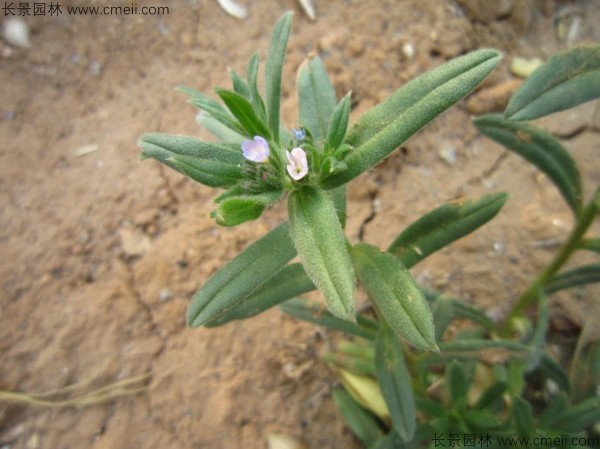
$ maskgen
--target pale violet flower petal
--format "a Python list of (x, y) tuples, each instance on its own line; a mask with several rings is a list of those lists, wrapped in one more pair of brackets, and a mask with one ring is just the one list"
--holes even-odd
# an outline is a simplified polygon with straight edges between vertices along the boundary
[(253, 141), (247, 140), (243, 142), (241, 146), (244, 157), (248, 160), (259, 163), (267, 161), (270, 154), (269, 146), (267, 142), (264, 138), (259, 136), (255, 136)]
[(286, 151), (286, 156), (288, 161), (287, 170), (291, 178), (297, 181), (301, 179), (307, 175), (308, 171), (308, 164), (306, 154), (302, 148), (297, 147), (293, 148), (291, 152)]

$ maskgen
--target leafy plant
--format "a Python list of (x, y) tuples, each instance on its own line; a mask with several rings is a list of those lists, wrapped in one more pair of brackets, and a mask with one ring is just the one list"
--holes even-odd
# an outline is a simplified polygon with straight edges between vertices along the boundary
[[(406, 228), (385, 250), (364, 242), (353, 245), (345, 236), (346, 184), (381, 161), (421, 128), (473, 90), (497, 65), (502, 57), (496, 50), (484, 49), (458, 57), (413, 80), (349, 126), (350, 93), (338, 101), (321, 59), (309, 58), (298, 71), (299, 125), (288, 132), (279, 122), (282, 71), (292, 16), (286, 13), (276, 24), (266, 60), (264, 97), (257, 85), (260, 57), (256, 54), (250, 59), (245, 78), (231, 69), (232, 89), (216, 89), (220, 102), (189, 87), (180, 88), (201, 111), (197, 121), (220, 140), (220, 144), (182, 136), (147, 134), (140, 139), (143, 158), (153, 158), (207, 186), (224, 189), (211, 216), (221, 226), (234, 226), (258, 218), (272, 203), (287, 201), (289, 219), (247, 247), (207, 280), (191, 301), (187, 315), (188, 325), (212, 327), (254, 316), (277, 305), (287, 314), (354, 336), (326, 357), (344, 385), (333, 394), (343, 417), (364, 445), (375, 448), (430, 447), (443, 435), (446, 443), (476, 435), (472, 447), (493, 447), (481, 438), (580, 435), (600, 417), (599, 400), (568, 397), (573, 381), (545, 350), (548, 314), (545, 296), (567, 287), (598, 281), (600, 269), (596, 264), (559, 272), (574, 251), (584, 248), (598, 252), (598, 240), (584, 237), (600, 206), (599, 192), (585, 204), (577, 168), (564, 148), (551, 136), (524, 121), (598, 97), (598, 46), (584, 47), (556, 57), (537, 71), (513, 97), (504, 115), (479, 116), (474, 123), (483, 132), (537, 165), (557, 186), (576, 216), (576, 226), (559, 253), (517, 302), (504, 328), (500, 329), (483, 312), (456, 299), (423, 289), (410, 274), (410, 268), (431, 254), (479, 228), (495, 216), (508, 198), (502, 193), (441, 205)], [(559, 387), (540, 405), (525, 400), (528, 387), (525, 377), (536, 374)], [(599, 358), (598, 343), (589, 337), (578, 349), (577, 367), (588, 367), (588, 379), (594, 379)], [(360, 281), (370, 300), (372, 312), (355, 313), (355, 284)], [(471, 320), (473, 327), (449, 340), (443, 339), (448, 325), (454, 318)], [(519, 334), (527, 307), (537, 304), (538, 322)], [(327, 309), (297, 297), (316, 288), (322, 294)], [(289, 263), (298, 255), (301, 263)]]

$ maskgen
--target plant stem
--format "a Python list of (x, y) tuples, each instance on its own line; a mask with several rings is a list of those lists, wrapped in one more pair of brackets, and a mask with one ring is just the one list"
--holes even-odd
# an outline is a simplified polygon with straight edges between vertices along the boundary
[(574, 251), (577, 250), (589, 227), (600, 210), (600, 186), (599, 186), (588, 204), (582, 209), (578, 215), (575, 226), (566, 240), (549, 264), (542, 270), (528, 288), (521, 296), (511, 310), (504, 324), (503, 332), (504, 336), (510, 332), (511, 321), (522, 314), (527, 307), (537, 298), (537, 294), (540, 288), (542, 289), (552, 277), (568, 260)]

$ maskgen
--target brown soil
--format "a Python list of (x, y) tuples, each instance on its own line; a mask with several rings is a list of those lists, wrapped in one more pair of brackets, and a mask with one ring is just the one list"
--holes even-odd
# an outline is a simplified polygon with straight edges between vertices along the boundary
[[(503, 317), (509, 304), (550, 256), (571, 223), (569, 212), (549, 182), (528, 164), (478, 135), (469, 122), (469, 113), (499, 106), (515, 84), (507, 67), (513, 55), (544, 58), (566, 46), (556, 35), (557, 13), (567, 11), (583, 19), (575, 41), (598, 39), (600, 2), (435, 0), (316, 2), (317, 21), (308, 21), (294, 1), (248, 1), (250, 17), (243, 22), (225, 14), (215, 1), (140, 2), (171, 7), (168, 17), (66, 15), (65, 6), (88, 3), (63, 1), (63, 15), (25, 18), (33, 31), (29, 50), (0, 44), (0, 186), (0, 390), (35, 393), (82, 383), (84, 392), (150, 371), (149, 389), (134, 395), (84, 407), (41, 408), (0, 403), (0, 445), (1, 449), (68, 448), (264, 448), (270, 432), (301, 437), (309, 448), (360, 447), (341, 422), (329, 395), (335, 380), (318, 356), (330, 337), (309, 324), (296, 322), (274, 310), (252, 320), (209, 330), (187, 330), (183, 318), (189, 298), (207, 277), (243, 247), (284, 219), (284, 210), (278, 206), (257, 221), (234, 229), (219, 229), (208, 216), (215, 193), (151, 161), (140, 163), (136, 139), (147, 130), (206, 136), (194, 123), (194, 111), (173, 88), (184, 83), (208, 92), (215, 86), (228, 86), (227, 65), (243, 72), (247, 59), (258, 49), (264, 56), (273, 23), (287, 9), (297, 10), (284, 75), (283, 121), (291, 128), (295, 122), (294, 72), (310, 52), (320, 52), (340, 96), (352, 89), (355, 100), (354, 119), (414, 76), (468, 50), (491, 45), (506, 52), (505, 63), (487, 80), (479, 94), (443, 115), (393, 156), (350, 186), (349, 237), (385, 245), (407, 224), (445, 201), (503, 190), (513, 196), (496, 220), (413, 269), (420, 281), (484, 306), (494, 316)], [(600, 182), (600, 157), (597, 122), (564, 142), (581, 166), (587, 189)], [(559, 315), (576, 329), (582, 322), (581, 302), (595, 291), (583, 289), (562, 298), (568, 305)], [(562, 117), (548, 123), (571, 137), (571, 127), (592, 120), (593, 104), (577, 110), (575, 124)], [(414, 45), (414, 58), (402, 51), (405, 44)]]

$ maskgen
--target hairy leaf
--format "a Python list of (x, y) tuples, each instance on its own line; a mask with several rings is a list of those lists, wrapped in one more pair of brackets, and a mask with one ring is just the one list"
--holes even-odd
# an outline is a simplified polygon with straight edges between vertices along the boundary
[(217, 318), (206, 324), (206, 327), (214, 327), (219, 326), (234, 320), (241, 320), (249, 318), (259, 314), (296, 296), (314, 290), (314, 285), (306, 275), (301, 264), (295, 263), (287, 266), (264, 284), (256, 292), (252, 294), (239, 304)]
[(229, 227), (236, 226), (244, 222), (254, 220), (258, 218), (266, 207), (278, 201), (284, 193), (281, 191), (269, 191), (264, 193), (252, 194), (245, 194), (233, 196), (229, 196), (224, 199), (221, 197), (218, 207), (210, 214), (214, 218), (219, 225)]
[(382, 432), (374, 415), (368, 412), (363, 408), (343, 389), (335, 389), (332, 395), (335, 403), (345, 422), (360, 441), (367, 446), (373, 444), (382, 436)]
[(297, 86), (299, 105), (299, 115), (300, 125), (309, 130), (314, 140), (317, 144), (325, 139), (330, 125), (330, 121), (337, 102), (335, 92), (324, 66), (320, 58), (317, 56), (313, 58), (305, 60), (298, 70), (297, 81)]
[(239, 94), (231, 91), (218, 89), (217, 93), (221, 98), (228, 108), (237, 119), (245, 131), (247, 136), (251, 137), (256, 136), (261, 136), (268, 140), (271, 135), (265, 123), (257, 115), (250, 101)]
[(287, 301), (279, 306), (283, 312), (301, 320), (306, 321), (322, 326), (326, 328), (343, 332), (371, 340), (375, 339), (375, 330), (359, 317), (357, 317), (357, 324), (336, 317), (327, 311), (321, 306), (299, 298)]
[(403, 442), (407, 442), (411, 440), (415, 432), (416, 426), (416, 419), (415, 404), (410, 374), (406, 366), (402, 347), (394, 334), (388, 326), (382, 325), (378, 332), (375, 345), (376, 350), (375, 357), (376, 375), (390, 414), (391, 421), (394, 429)]
[(359, 278), (369, 296), (393, 331), (399, 336), (418, 348), (435, 351), (438, 349), (435, 341), (433, 319), (429, 306), (423, 294), (406, 268), (393, 255), (383, 252), (376, 247), (365, 243), (354, 245), (351, 252), (353, 262)]
[(280, 111), (281, 83), (283, 64), (289, 35), (291, 26), (292, 14), (291, 12), (281, 17), (276, 24), (272, 34), (267, 61), (266, 60), (265, 81), (266, 105), (269, 129), (275, 141), (279, 143)]
[(187, 312), (187, 322), (189, 326), (194, 327), (204, 325), (217, 318), (236, 306), (260, 288), (270, 279), (283, 269), (296, 253), (289, 235), (289, 227), (285, 222), (249, 246), (209, 278), (192, 299)]
[(288, 203), (290, 230), (293, 241), (301, 261), (307, 273), (314, 283), (324, 296), (329, 311), (337, 317), (351, 321), (355, 321), (354, 310), (354, 273), (344, 236), (331, 199), (325, 191), (313, 186), (306, 186), (299, 190), (291, 193)]
[(557, 139), (545, 131), (531, 124), (508, 120), (497, 114), (488, 114), (474, 119), (474, 124), (482, 133), (526, 159), (547, 175), (556, 186), (567, 203), (576, 214), (581, 209), (582, 191), (580, 174), (572, 158)]
[(508, 195), (500, 193), (487, 195), (477, 200), (459, 201), (445, 204), (428, 213), (407, 227), (394, 241), (387, 250), (398, 257), (406, 267), (410, 268), (434, 252), (465, 236), (474, 231), (494, 217), (502, 207), (507, 199)]
[(359, 120), (348, 132), (345, 142), (354, 146), (354, 150), (344, 159), (347, 169), (331, 176), (324, 180), (323, 187), (329, 189), (344, 184), (374, 166), (434, 118), (464, 97), (480, 83), (499, 63), (501, 56), (499, 52), (485, 48), (454, 59), (408, 83), (387, 100), (362, 116)]
[(191, 137), (170, 135), (158, 133), (149, 133), (142, 136), (139, 142), (144, 158), (153, 158), (201, 183), (211, 187), (227, 187), (236, 184), (242, 177), (241, 166), (244, 162), (242, 154), (220, 144), (204, 142)]
[(513, 120), (532, 120), (546, 115), (573, 107), (596, 98), (600, 97), (600, 44), (590, 44), (573, 48), (552, 57), (532, 73), (514, 94), (508, 104), (504, 116)]

